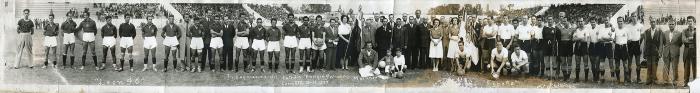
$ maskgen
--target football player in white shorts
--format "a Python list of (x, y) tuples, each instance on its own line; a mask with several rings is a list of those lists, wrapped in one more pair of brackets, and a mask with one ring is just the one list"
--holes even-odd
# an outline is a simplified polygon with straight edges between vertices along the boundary
[(303, 22), (302, 26), (299, 27), (298, 36), (300, 38), (297, 47), (299, 50), (299, 54), (300, 54), (299, 58), (300, 64), (300, 71), (298, 72), (303, 72), (305, 67), (307, 70), (305, 71), (310, 72), (311, 72), (310, 68), (311, 64), (310, 60), (311, 50), (310, 52), (311, 46), (311, 36), (313, 27), (310, 23), (309, 20), (310, 19), (306, 16), (302, 18)]
[(256, 24), (258, 24), (253, 28), (252, 28), (250, 33), (249, 34), (253, 40), (251, 46), (254, 52), (253, 56), (251, 60), (255, 60), (253, 62), (253, 64), (249, 64), (253, 67), (251, 70), (251, 72), (255, 72), (255, 70), (256, 68), (262, 70), (260, 71), (265, 72), (265, 70), (263, 69), (266, 62), (264, 62), (263, 57), (266, 46), (265, 36), (266, 28), (265, 29), (262, 25), (262, 20), (261, 18), (257, 18), (256, 20)]
[(190, 66), (192, 66), (191, 71), (192, 72), (196, 72), (194, 71), (201, 72), (201, 65), (197, 65), (197, 63), (199, 63), (204, 62), (199, 58), (200, 56), (199, 54), (203, 52), (204, 44), (202, 36), (203, 32), (200, 30), (202, 30), (199, 18), (193, 18), (196, 20), (192, 21), (195, 23), (189, 29), (187, 36), (191, 38), (190, 44), (189, 46), (191, 50), (192, 51), (196, 51), (189, 57), (191, 57)]
[(75, 32), (75, 28), (77, 24), (72, 20), (72, 14), (70, 13), (67, 14), (68, 17), (66, 18), (67, 20), (61, 24), (61, 29), (63, 33), (62, 35), (63, 39), (62, 42), (64, 49), (63, 48), (64, 51), (62, 55), (62, 59), (64, 68), (68, 65), (66, 63), (67, 55), (70, 55), (70, 68), (74, 68), (72, 66), (74, 62), (75, 50), (75, 40), (76, 34), (73, 32)]
[(144, 38), (143, 42), (144, 52), (145, 56), (143, 60), (144, 66), (145, 67), (141, 70), (145, 72), (148, 68), (148, 59), (150, 55), (152, 59), (152, 67), (154, 71), (157, 71), (156, 66), (156, 52), (158, 44), (156, 39), (155, 37), (157, 33), (157, 28), (152, 22), (152, 21), (154, 17), (151, 15), (147, 17), (147, 22), (146, 24), (142, 26), (142, 37)]
[[(224, 44), (223, 43), (223, 38), (222, 40), (224, 24), (222, 18), (216, 18), (216, 20), (212, 25), (209, 32), (211, 33), (211, 39), (209, 47), (210, 47), (213, 53), (212, 54), (214, 55), (209, 55), (214, 58), (212, 60), (211, 58), (209, 62), (210, 68), (214, 73), (216, 71), (215, 66), (218, 62), (223, 62), (223, 56), (222, 58)], [(223, 64), (218, 64), (221, 65)]]
[(119, 34), (120, 38), (119, 43), (121, 48), (122, 58), (120, 61), (120, 67), (114, 70), (119, 71), (123, 71), (124, 63), (125, 59), (126, 61), (128, 56), (129, 58), (128, 60), (129, 62), (130, 71), (134, 72), (133, 71), (133, 47), (134, 43), (133, 41), (136, 35), (136, 31), (135, 26), (131, 23), (129, 23), (130, 19), (133, 16), (130, 14), (125, 14), (124, 17), (124, 23), (120, 24), (119, 29)]
[(271, 70), (277, 73), (279, 73), (278, 71), (279, 65), (281, 62), (280, 60), (279, 62), (280, 52), (280, 40), (282, 36), (281, 29), (281, 28), (277, 26), (277, 20), (276, 18), (272, 18), (270, 22), (271, 22), (271, 26), (270, 29), (267, 30), (266, 35), (267, 35), (266, 39), (268, 40), (267, 47), (266, 49), (269, 54), (269, 61), (268, 65)]
[(168, 68), (169, 60), (170, 55), (172, 55), (174, 61), (173, 64), (173, 68), (176, 69), (177, 69), (178, 58), (177, 57), (178, 52), (179, 48), (179, 42), (181, 42), (177, 39), (180, 38), (180, 27), (174, 23), (174, 17), (175, 16), (172, 15), (168, 16), (168, 21), (166, 25), (162, 28), (163, 31), (161, 35), (164, 39), (162, 43), (166, 46), (164, 51), (165, 51), (164, 67), (164, 72), (167, 72)]
[(247, 14), (245, 13), (240, 13), (239, 16), (239, 21), (236, 28), (237, 30), (235, 34), (236, 34), (235, 40), (234, 41), (235, 51), (235, 55), (237, 59), (235, 63), (234, 61), (234, 68), (237, 73), (239, 69), (238, 66), (240, 63), (243, 67), (243, 71), (245, 71), (246, 70), (249, 63), (250, 62), (246, 59), (248, 58), (249, 46), (250, 46), (249, 41), (248, 34), (250, 30), (249, 28), (251, 27), (249, 23), (247, 22), (248, 18)]
[(83, 56), (81, 57), (82, 61), (82, 65), (80, 68), (81, 70), (84, 69), (86, 58), (86, 57), (88, 54), (88, 53), (93, 56), (91, 56), (96, 69), (96, 70), (100, 70), (99, 69), (97, 62), (97, 58), (95, 54), (95, 45), (94, 40), (95, 42), (95, 36), (97, 31), (97, 27), (95, 21), (90, 18), (90, 13), (88, 12), (83, 12), (83, 15), (85, 15), (85, 19), (80, 23), (76, 29), (77, 30), (81, 31), (82, 39), (85, 43), (84, 45), (83, 43)]
[(114, 47), (116, 43), (117, 27), (111, 23), (111, 19), (113, 19), (109, 16), (106, 16), (106, 22), (107, 22), (101, 29), (102, 36), (103, 54), (102, 67), (101, 65), (100, 70), (104, 69), (108, 53), (111, 52), (112, 56), (112, 67), (115, 68), (116, 68), (116, 63), (117, 63), (116, 59), (117, 59), (115, 51), (117, 49)]
[(295, 62), (294, 57), (295, 53), (297, 49), (298, 39), (297, 37), (298, 33), (298, 26), (295, 22), (295, 17), (293, 14), (289, 14), (288, 13), (287, 18), (285, 23), (283, 23), (284, 37), (283, 42), (285, 49), (285, 53), (286, 57), (284, 58), (285, 60), (285, 69), (289, 70), (288, 74), (289, 73), (294, 73), (293, 71)]
[(57, 23), (54, 23), (54, 15), (52, 12), (49, 16), (49, 22), (44, 28), (45, 32), (44, 33), (45, 37), (44, 38), (44, 46), (46, 47), (45, 51), (46, 55), (45, 55), (46, 57), (44, 62), (44, 66), (41, 68), (45, 68), (47, 67), (49, 62), (52, 62), (54, 68), (56, 68), (56, 64), (55, 57), (53, 60), (51, 55), (56, 55), (57, 53), (56, 47), (57, 45), (57, 37), (59, 28)]

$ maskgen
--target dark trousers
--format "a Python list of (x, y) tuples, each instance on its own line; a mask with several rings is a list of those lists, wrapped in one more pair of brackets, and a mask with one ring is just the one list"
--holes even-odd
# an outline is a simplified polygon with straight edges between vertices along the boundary
[(654, 83), (652, 82), (656, 81), (656, 77), (657, 65), (659, 61), (659, 57), (657, 56), (655, 55), (657, 54), (651, 54), (653, 55), (648, 55), (646, 56), (647, 60), (646, 59), (647, 71), (647, 83)]
[(429, 47), (421, 47), (419, 51), (418, 56), (419, 58), (417, 62), (414, 63), (418, 65), (414, 67), (426, 69), (427, 68), (431, 68), (432, 66), (430, 60), (432, 59), (428, 58), (429, 51)]
[(311, 64), (310, 64), (312, 69), (322, 69), (324, 65), (323, 66), (325, 59), (325, 50), (312, 50), (313, 55), (312, 58)]
[(338, 54), (337, 56), (337, 51), (340, 51), (335, 47), (327, 47), (326, 51), (325, 49), (326, 55), (326, 61), (321, 63), (326, 63), (325, 68), (325, 69), (332, 70), (336, 68), (338, 63), (340, 62), (338, 55), (339, 56)]
[(227, 70), (232, 70), (233, 66), (234, 58), (234, 53), (232, 53), (236, 50), (233, 49), (233, 44), (224, 44), (223, 51), (222, 50), (223, 54), (221, 55), (223, 55), (221, 59), (225, 60), (224, 61), (223, 64), (220, 65), (220, 68)]
[(420, 62), (420, 48), (416, 47), (410, 47), (406, 50), (407, 52), (406, 56), (409, 58), (406, 60), (406, 65), (407, 65), (409, 69), (413, 69), (418, 68), (415, 66), (419, 65), (416, 63)]
[[(211, 69), (213, 69), (214, 68), (211, 62), (213, 62), (212, 56), (212, 52), (210, 46), (210, 44), (208, 43), (204, 43), (204, 48), (202, 49), (202, 53), (200, 55), (200, 65), (202, 69), (204, 69), (207, 62), (208, 64), (209, 62), (210, 68)], [(208, 59), (210, 60), (207, 60)]]
[[(695, 49), (693, 45), (693, 48), (686, 48), (684, 58), (684, 69), (686, 70), (684, 76), (684, 78), (687, 78), (685, 82), (687, 83), (690, 79), (692, 77), (694, 79), (696, 75), (694, 73), (693, 76), (690, 76), (691, 72), (695, 73), (696, 69), (696, 58)], [(685, 45), (688, 46), (690, 45)]]

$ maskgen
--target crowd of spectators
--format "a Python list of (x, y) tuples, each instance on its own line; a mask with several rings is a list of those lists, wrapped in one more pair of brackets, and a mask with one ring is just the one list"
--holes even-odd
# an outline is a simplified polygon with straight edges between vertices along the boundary
[(284, 18), (289, 12), (284, 9), (283, 7), (271, 5), (252, 4), (251, 4), (248, 4), (249, 7), (258, 13), (265, 18), (269, 18), (267, 19), (274, 18)]
[(562, 4), (558, 5), (550, 5), (549, 10), (545, 12), (544, 16), (553, 16), (555, 17), (559, 15), (559, 12), (565, 12), (567, 18), (579, 18), (584, 17), (582, 18), (595, 17), (610, 17), (615, 13), (620, 10), (623, 6), (623, 4)]
[[(236, 16), (240, 13), (247, 13), (242, 6), (242, 4), (215, 4), (195, 3), (175, 3), (173, 5), (177, 11), (178, 11), (184, 16), (193, 16), (202, 17), (206, 16), (221, 17), (231, 17)], [(211, 12), (211, 14), (207, 14), (207, 12)]]
[(164, 8), (159, 5), (161, 4), (155, 3), (137, 3), (133, 4), (129, 3), (95, 3), (94, 6), (96, 8), (100, 8), (95, 14), (101, 21), (104, 17), (109, 16), (113, 18), (118, 18), (126, 14), (130, 14), (134, 16), (134, 18), (138, 19), (142, 19), (150, 15), (157, 17), (170, 15), (165, 11), (164, 12)]

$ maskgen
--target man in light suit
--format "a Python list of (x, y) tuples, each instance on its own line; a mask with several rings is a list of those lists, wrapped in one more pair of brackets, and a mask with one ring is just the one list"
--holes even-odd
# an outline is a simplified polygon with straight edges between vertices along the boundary
[(675, 30), (675, 26), (674, 22), (670, 22), (669, 27), (669, 31), (664, 32), (663, 45), (663, 55), (662, 53), (663, 61), (668, 65), (663, 69), (667, 71), (663, 73), (668, 75), (665, 76), (669, 76), (670, 80), (672, 80), (668, 82), (672, 85), (675, 85), (676, 77), (678, 75), (677, 68), (678, 63), (679, 59), (679, 50), (682, 43), (681, 42), (681, 32)]

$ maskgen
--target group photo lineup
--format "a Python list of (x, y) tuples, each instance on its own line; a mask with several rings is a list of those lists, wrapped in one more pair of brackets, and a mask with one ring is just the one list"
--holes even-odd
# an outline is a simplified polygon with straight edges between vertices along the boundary
[[(698, 68), (696, 62), (696, 0), (658, 0), (584, 1), (580, 2), (558, 1), (471, 1), (371, 0), (349, 1), (335, 0), (287, 1), (281, 0), (189, 1), (179, 0), (163, 2), (157, 1), (88, 1), (18, 0), (4, 2), (3, 16), (4, 21), (0, 41), (0, 82), (0, 92), (47, 92), (51, 93), (74, 92), (145, 92), (150, 93), (191, 92), (224, 92), (216, 91), (179, 89), (175, 87), (206, 87), (217, 88), (241, 86), (278, 87), (319, 87), (319, 90), (299, 90), (315, 92), (327, 91), (359, 92), (354, 87), (374, 87), (383, 89), (365, 90), (370, 91), (412, 93), (407, 90), (383, 88), (437, 88), (458, 89), (449, 91), (434, 89), (443, 93), (483, 88), (495, 88), (485, 91), (498, 92), (500, 88), (509, 88), (521, 89), (533, 92), (545, 90), (552, 93), (571, 92), (563, 90), (557, 91), (548, 89), (608, 89), (605, 93), (615, 93), (621, 89), (630, 89), (626, 93), (679, 93), (696, 92), (693, 87), (700, 87), (695, 81)], [(286, 92), (270, 88), (259, 88), (246, 92)], [(324, 89), (320, 87), (350, 87), (342, 90)]]

